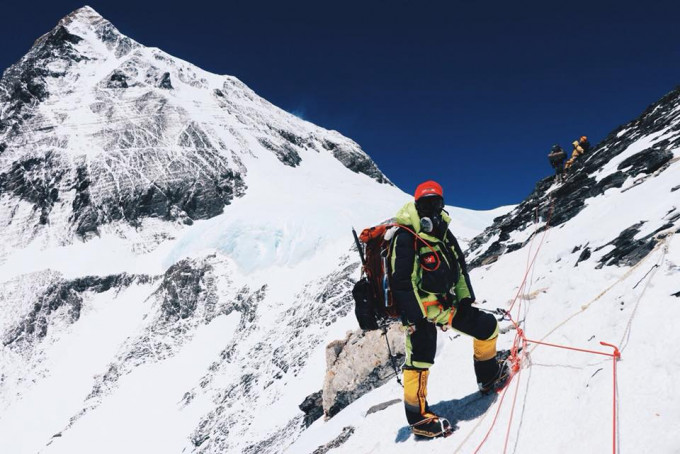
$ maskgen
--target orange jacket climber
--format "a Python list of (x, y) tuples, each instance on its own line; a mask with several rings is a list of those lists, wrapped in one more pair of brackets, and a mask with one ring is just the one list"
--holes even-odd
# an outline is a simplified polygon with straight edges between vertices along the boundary
[(574, 163), (578, 157), (590, 150), (590, 144), (588, 141), (586, 136), (582, 136), (579, 140), (574, 141), (572, 144), (573, 148), (571, 157), (565, 164), (565, 170), (569, 169)]

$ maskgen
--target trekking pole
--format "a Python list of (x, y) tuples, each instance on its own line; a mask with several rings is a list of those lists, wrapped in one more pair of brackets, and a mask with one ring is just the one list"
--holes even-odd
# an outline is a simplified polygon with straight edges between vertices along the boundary
[(366, 266), (366, 261), (364, 255), (362, 246), (357, 234), (354, 228), (352, 226), (352, 231), (355, 242), (355, 244), (359, 253), (361, 259), (362, 265)]
[(389, 343), (389, 340), (387, 334), (387, 329), (386, 324), (382, 324), (382, 333), (385, 337), (391, 364), (393, 369), (394, 370), (396, 379), (400, 386), (403, 388), (403, 384), (400, 379), (399, 374), (397, 367), (395, 363), (395, 357), (392, 353), (391, 347)]

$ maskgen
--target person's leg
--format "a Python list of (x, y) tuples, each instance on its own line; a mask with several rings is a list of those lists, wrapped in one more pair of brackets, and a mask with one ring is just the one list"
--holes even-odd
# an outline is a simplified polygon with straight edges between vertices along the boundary
[(404, 400), (406, 415), (409, 424), (415, 424), (428, 417), (429, 409), (427, 403), (427, 384), (430, 368), (434, 362), (434, 358), (436, 351), (436, 328), (434, 324), (424, 321), (416, 325), (415, 332), (406, 334), (406, 359), (403, 373), (404, 377)]
[(475, 373), (480, 390), (485, 391), (499, 378), (501, 369), (496, 358), (496, 342), (498, 334), (498, 323), (496, 319), (492, 314), (481, 311), (475, 307), (465, 307), (458, 311), (453, 318), (452, 323), (452, 327), (457, 330), (473, 337), (473, 356)]
[(404, 403), (407, 420), (414, 434), (427, 437), (434, 437), (445, 434), (449, 429), (450, 425), (447, 420), (432, 413), (427, 402), (427, 387), (429, 375), (429, 369), (433, 364), (436, 351), (436, 326), (432, 323), (424, 321), (416, 325), (415, 332), (406, 334), (406, 360), (403, 373), (404, 379)]

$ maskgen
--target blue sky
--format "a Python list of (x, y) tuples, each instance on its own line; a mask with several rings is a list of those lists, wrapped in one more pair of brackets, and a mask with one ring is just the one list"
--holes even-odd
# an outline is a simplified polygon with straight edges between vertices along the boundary
[[(636, 117), (650, 104), (678, 85), (680, 65), (680, 1), (517, 1), (513, 2), (437, 1), (259, 1), (185, 2), (117, 0), (88, 2), (122, 31), (146, 46), (155, 46), (210, 71), (237, 76), (267, 100), (314, 123), (337, 130), (357, 141), (399, 187), (410, 193), (422, 179), (435, 179), (443, 185), (447, 203), (480, 210), (522, 201), (540, 178), (552, 173), (545, 157), (553, 143), (567, 144), (585, 133), (594, 145), (616, 127)], [(6, 68), (26, 52), (34, 40), (83, 2), (42, 0), (4, 4), (0, 36), (0, 68)]]

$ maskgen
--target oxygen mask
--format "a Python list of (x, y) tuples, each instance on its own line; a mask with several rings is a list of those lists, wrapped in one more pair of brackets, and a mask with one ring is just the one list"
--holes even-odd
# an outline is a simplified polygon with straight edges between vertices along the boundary
[(422, 197), (416, 201), (416, 208), (420, 217), (420, 222), (421, 230), (426, 233), (436, 233), (441, 229), (441, 225), (445, 223), (441, 216), (441, 212), (444, 207), (444, 203), (443, 198), (437, 195), (427, 196)]

